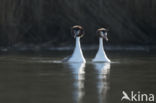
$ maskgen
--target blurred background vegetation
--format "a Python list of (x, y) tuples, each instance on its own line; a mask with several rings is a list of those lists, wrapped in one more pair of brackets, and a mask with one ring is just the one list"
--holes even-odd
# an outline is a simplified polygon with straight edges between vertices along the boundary
[(37, 44), (38, 45), (50, 45), (54, 46), (63, 45), (68, 45), (73, 43), (73, 39), (70, 34), (70, 27), (74, 25), (81, 25), (84, 27), (86, 34), (82, 40), (83, 44), (94, 44), (98, 42), (95, 35), (96, 29), (100, 27), (105, 27), (109, 29), (109, 40), (110, 38), (109, 44), (112, 45), (156, 45), (156, 0), (0, 0), (0, 46), (5, 47), (19, 45)]

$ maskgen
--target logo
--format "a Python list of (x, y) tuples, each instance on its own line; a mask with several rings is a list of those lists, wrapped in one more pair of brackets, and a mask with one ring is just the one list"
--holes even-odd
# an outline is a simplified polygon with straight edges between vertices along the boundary
[(136, 101), (140, 102), (138, 101), (143, 102), (154, 102), (155, 100), (155, 95), (151, 93), (150, 94), (142, 93), (139, 91), (137, 92), (131, 91), (130, 94), (128, 94), (124, 91), (122, 91), (122, 95), (123, 95), (121, 99), (122, 102), (123, 100), (130, 101)]

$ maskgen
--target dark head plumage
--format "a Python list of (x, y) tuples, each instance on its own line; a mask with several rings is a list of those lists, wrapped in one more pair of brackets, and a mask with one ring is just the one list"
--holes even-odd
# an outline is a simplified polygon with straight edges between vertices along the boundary
[(100, 28), (96, 30), (98, 31), (96, 32), (98, 37), (104, 38), (107, 42), (108, 40), (107, 35), (108, 29), (104, 28)]
[(84, 31), (83, 27), (79, 25), (76, 25), (72, 27), (71, 30), (72, 36), (74, 36), (74, 38), (77, 37), (83, 37), (84, 35)]

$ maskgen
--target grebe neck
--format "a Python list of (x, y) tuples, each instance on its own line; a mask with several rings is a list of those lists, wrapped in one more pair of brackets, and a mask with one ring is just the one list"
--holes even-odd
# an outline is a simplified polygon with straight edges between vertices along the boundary
[(82, 52), (81, 48), (80, 39), (80, 37), (76, 37), (75, 48), (76, 49), (80, 49)]
[(86, 62), (83, 55), (80, 42), (80, 37), (76, 37), (75, 46), (74, 51), (70, 59), (69, 58), (69, 62)]
[(99, 40), (99, 48), (95, 57), (93, 60), (93, 62), (110, 62), (110, 61), (105, 53), (103, 45), (103, 38), (100, 37)]
[(102, 51), (104, 50), (103, 43), (103, 38), (100, 37), (99, 40), (99, 50), (103, 50)]

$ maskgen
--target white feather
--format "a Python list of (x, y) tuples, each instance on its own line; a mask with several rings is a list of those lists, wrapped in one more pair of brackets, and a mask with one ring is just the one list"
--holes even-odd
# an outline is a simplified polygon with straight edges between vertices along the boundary
[(73, 54), (72, 55), (68, 60), (67, 62), (84, 62), (85, 64), (86, 61), (83, 55), (80, 42), (80, 37), (76, 37), (76, 42)]
[(92, 61), (95, 62), (111, 62), (108, 58), (104, 50), (103, 45), (103, 38), (100, 37), (99, 40), (99, 48), (97, 53), (95, 57)]

